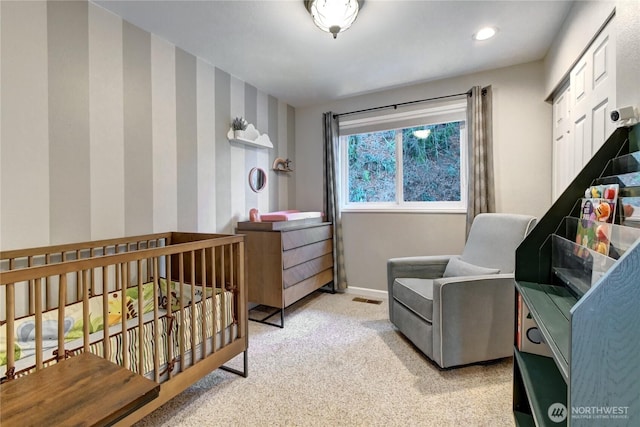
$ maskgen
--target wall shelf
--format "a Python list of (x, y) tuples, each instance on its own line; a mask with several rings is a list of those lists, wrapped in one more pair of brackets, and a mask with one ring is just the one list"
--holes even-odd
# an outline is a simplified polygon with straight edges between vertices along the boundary
[(273, 145), (268, 135), (259, 133), (252, 124), (249, 124), (246, 130), (242, 131), (242, 136), (238, 135), (231, 127), (229, 130), (227, 136), (230, 142), (234, 143), (238, 143), (251, 146), (262, 148), (273, 148)]
[(288, 159), (284, 159), (280, 157), (279, 157), (274, 160), (272, 167), (272, 170), (278, 172), (282, 172), (289, 173), (295, 171), (290, 167), (291, 161), (292, 160)]

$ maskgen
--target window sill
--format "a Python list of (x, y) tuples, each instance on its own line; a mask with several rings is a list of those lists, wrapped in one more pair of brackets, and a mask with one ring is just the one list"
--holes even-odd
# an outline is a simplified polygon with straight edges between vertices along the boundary
[(415, 213), (416, 214), (466, 214), (468, 210), (464, 209), (442, 208), (444, 209), (412, 208), (342, 208), (341, 213), (376, 213), (399, 214)]

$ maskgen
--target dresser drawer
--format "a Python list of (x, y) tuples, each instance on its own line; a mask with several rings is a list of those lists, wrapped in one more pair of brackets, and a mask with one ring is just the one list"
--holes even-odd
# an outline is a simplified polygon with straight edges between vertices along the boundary
[(333, 248), (333, 239), (321, 241), (289, 250), (283, 252), (283, 268), (286, 269), (324, 255), (331, 253)]
[(333, 265), (333, 254), (328, 254), (321, 257), (316, 258), (283, 271), (283, 286), (285, 289), (313, 276), (332, 267)]
[(295, 230), (282, 232), (282, 245), (284, 251), (288, 250), (332, 238), (332, 225), (323, 225), (316, 227), (311, 227)]

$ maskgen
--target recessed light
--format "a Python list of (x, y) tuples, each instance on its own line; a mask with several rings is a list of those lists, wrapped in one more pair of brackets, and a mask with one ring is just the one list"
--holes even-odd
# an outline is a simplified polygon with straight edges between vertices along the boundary
[(489, 39), (493, 37), (497, 33), (497, 29), (494, 27), (486, 27), (481, 29), (473, 35), (473, 39), (479, 41), (481, 41)]

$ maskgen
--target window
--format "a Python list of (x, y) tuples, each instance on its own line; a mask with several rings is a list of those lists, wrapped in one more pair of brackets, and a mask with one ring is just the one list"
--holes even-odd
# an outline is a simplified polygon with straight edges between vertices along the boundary
[(341, 184), (343, 209), (347, 211), (403, 211), (466, 212), (466, 154), (466, 102), (458, 101), (421, 110), (340, 122), (340, 130), (342, 177)]

